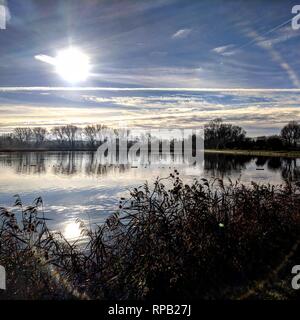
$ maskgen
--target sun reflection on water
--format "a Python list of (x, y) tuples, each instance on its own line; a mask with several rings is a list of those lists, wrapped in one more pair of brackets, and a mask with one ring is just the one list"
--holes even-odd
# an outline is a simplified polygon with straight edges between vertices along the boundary
[(81, 237), (81, 233), (82, 229), (80, 228), (80, 224), (77, 222), (70, 222), (67, 224), (66, 225), (63, 233), (66, 239), (71, 240), (77, 239)]

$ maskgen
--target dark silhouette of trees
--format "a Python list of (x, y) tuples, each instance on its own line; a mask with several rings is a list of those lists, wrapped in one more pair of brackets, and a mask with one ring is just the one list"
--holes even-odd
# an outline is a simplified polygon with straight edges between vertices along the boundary
[(31, 128), (28, 128), (18, 127), (14, 129), (14, 136), (19, 143), (29, 143), (33, 137), (33, 132)]
[(33, 129), (33, 133), (35, 141), (36, 144), (38, 145), (42, 145), (45, 141), (47, 133), (47, 129), (41, 127), (37, 127)]
[[(106, 141), (113, 137), (116, 138), (117, 145), (124, 139), (128, 139), (128, 146), (132, 146), (135, 142), (144, 142), (148, 139), (148, 146), (150, 146), (150, 140), (155, 138), (149, 132), (133, 131), (126, 129), (114, 129), (101, 124), (89, 125), (83, 128), (73, 125), (54, 126), (49, 132), (46, 128), (40, 127), (31, 128), (27, 127), (18, 127), (14, 129), (12, 133), (7, 133), (0, 135), (0, 148), (3, 150), (24, 150), (29, 148), (42, 150), (95, 150)], [(211, 121), (204, 126), (205, 146), (206, 149), (211, 149), (270, 150), (274, 151), (295, 150), (300, 150), (300, 124), (296, 121), (292, 121), (282, 128), (280, 135), (265, 136), (253, 138), (246, 136), (246, 131), (239, 126), (223, 122), (223, 120), (218, 118)], [(174, 141), (170, 141), (171, 150), (174, 150)]]
[(281, 137), (276, 135), (272, 135), (274, 136), (267, 137), (267, 149), (276, 150), (282, 150), (283, 148), (283, 141)]
[(97, 127), (93, 125), (88, 125), (90, 126), (86, 126), (83, 131), (86, 138), (88, 140), (89, 146), (93, 148), (97, 139), (97, 135), (98, 131)]
[(0, 148), (7, 148), (9, 146), (13, 145), (15, 143), (15, 139), (13, 134), (9, 134), (5, 133), (7, 134), (0, 135)]
[(79, 136), (82, 130), (78, 127), (73, 125), (67, 125), (65, 126), (58, 126), (54, 127), (51, 131), (51, 133), (55, 140), (57, 141), (60, 146), (67, 146), (72, 149), (73, 148), (75, 148), (76, 144), (76, 142), (80, 141), (81, 136), (80, 138)]
[(64, 143), (64, 131), (62, 126), (55, 126), (55, 127), (51, 129), (51, 132), (54, 137), (58, 142), (61, 145), (65, 144)]
[(295, 121), (289, 122), (281, 131), (281, 135), (276, 135), (253, 138), (246, 137), (246, 132), (241, 127), (234, 125), (225, 123), (220, 119), (214, 119), (205, 125), (205, 148), (225, 149), (223, 148), (232, 149), (243, 149), (266, 150), (271, 150), (275, 151), (291, 149), (296, 149), (300, 141), (300, 125)]
[(205, 125), (205, 146), (209, 148), (215, 148), (220, 149), (234, 147), (240, 147), (246, 136), (246, 131), (240, 127), (231, 124), (223, 123), (222, 119), (218, 118), (211, 121)]
[(300, 141), (300, 126), (298, 122), (296, 121), (290, 121), (281, 131), (281, 136), (285, 142), (288, 146), (296, 147), (298, 142)]
[(80, 129), (76, 126), (72, 125), (62, 126), (62, 131), (67, 140), (70, 147), (73, 148), (74, 148), (77, 135), (80, 131)]
[(283, 140), (280, 136), (274, 135), (273, 136), (265, 137), (267, 136), (257, 137), (257, 138), (253, 140), (252, 145), (250, 143), (250, 147), (253, 149), (260, 150), (272, 150), (276, 151), (285, 149), (284, 148), (284, 145)]

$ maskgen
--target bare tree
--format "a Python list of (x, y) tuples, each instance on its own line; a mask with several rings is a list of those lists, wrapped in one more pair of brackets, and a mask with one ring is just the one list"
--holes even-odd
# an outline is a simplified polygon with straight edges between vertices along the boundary
[(62, 144), (64, 143), (64, 131), (63, 126), (57, 126), (53, 128), (52, 127), (51, 132), (52, 134), (59, 143)]
[(239, 147), (241, 143), (245, 140), (246, 134), (245, 130), (238, 126), (233, 125), (228, 123), (223, 123), (222, 119), (218, 118), (211, 121), (205, 125), (205, 140), (206, 146), (216, 148), (223, 148), (227, 146), (235, 147)]
[(79, 131), (79, 128), (77, 126), (71, 125), (67, 125), (62, 128), (63, 130), (63, 132), (67, 139), (70, 146), (70, 147), (74, 148), (76, 139), (76, 136)]
[(10, 146), (15, 142), (14, 139), (15, 141), (14, 137), (15, 138), (13, 134), (10, 133), (6, 134), (8, 133), (0, 135), (0, 146), (2, 147), (6, 146)]
[(288, 145), (296, 147), (298, 140), (300, 140), (300, 126), (298, 122), (296, 121), (290, 121), (286, 126), (285, 125), (281, 131), (281, 136), (283, 139)]
[(23, 128), (19, 127), (14, 129), (14, 135), (17, 140), (21, 143), (29, 143), (33, 136), (33, 132), (32, 129), (28, 128)]
[(98, 143), (99, 141), (99, 144), (104, 141), (104, 140), (106, 133), (106, 132), (108, 128), (107, 126), (101, 124), (97, 124), (96, 127), (97, 134), (96, 135), (96, 139)]
[(35, 140), (36, 144), (39, 145), (43, 144), (44, 140), (45, 141), (47, 133), (47, 130), (45, 128), (39, 127), (37, 127), (33, 129), (33, 133)]
[(96, 139), (97, 139), (97, 127), (90, 125), (91, 126), (86, 126), (84, 129), (84, 134), (86, 137), (90, 146), (93, 147), (94, 147)]
[(15, 128), (13, 131), (13, 132), (15, 139), (22, 143), (24, 142), (25, 138), (23, 134), (23, 132), (22, 128)]

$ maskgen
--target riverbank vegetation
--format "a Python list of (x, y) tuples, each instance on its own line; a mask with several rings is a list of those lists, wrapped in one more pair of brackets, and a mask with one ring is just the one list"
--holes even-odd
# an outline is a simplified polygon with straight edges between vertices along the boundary
[[(50, 129), (39, 127), (23, 127), (15, 128), (13, 132), (4, 134), (0, 136), (0, 151), (65, 151), (75, 150), (80, 151), (94, 151), (102, 144), (106, 141), (108, 134), (114, 134), (117, 139), (122, 135), (129, 136), (128, 141), (129, 145), (137, 141), (147, 143), (151, 135), (146, 132), (137, 136), (126, 129), (118, 130), (99, 124), (97, 125), (89, 125), (83, 128), (72, 125), (57, 126)], [(204, 125), (205, 149), (212, 150), (242, 150), (284, 152), (289, 154), (293, 152), (300, 152), (300, 125), (297, 121), (292, 121), (283, 127), (279, 135), (267, 136), (252, 138), (246, 136), (246, 131), (241, 127), (229, 123), (225, 123), (220, 119), (215, 119)], [(170, 146), (174, 145), (173, 139)], [(152, 135), (151, 139), (155, 139)]]
[(159, 179), (152, 185), (147, 184), (131, 190), (129, 199), (122, 198), (115, 213), (104, 224), (88, 230), (81, 221), (83, 241), (69, 242), (60, 234), (49, 231), (43, 212), (43, 203), (41, 198), (36, 199), (31, 206), (25, 207), (17, 195), (15, 205), (12, 209), (0, 208), (0, 264), (7, 269), (7, 291), (0, 293), (0, 298), (31, 299), (144, 299), (198, 299), (294, 299), (299, 293), (291, 288), (291, 269), (300, 259), (299, 239), (300, 223), (300, 184), (287, 182), (280, 186), (252, 184), (248, 187), (238, 182), (225, 182), (221, 180), (196, 180), (189, 184), (184, 184), (176, 170), (167, 179)]
[(232, 150), (236, 149), (241, 150), (248, 150), (257, 151), (261, 150), (268, 151), (299, 151), (300, 143), (300, 125), (297, 121), (292, 121), (282, 128), (279, 135), (264, 136), (253, 138), (247, 137), (244, 129), (238, 126), (223, 122), (222, 119), (215, 119), (205, 125), (205, 149)]

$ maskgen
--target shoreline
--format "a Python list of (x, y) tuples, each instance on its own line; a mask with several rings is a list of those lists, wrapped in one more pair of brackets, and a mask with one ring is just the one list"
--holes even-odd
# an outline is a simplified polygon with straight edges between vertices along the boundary
[[(226, 149), (222, 150), (218, 149), (205, 149), (204, 153), (220, 154), (237, 155), (257, 156), (276, 157), (300, 158), (300, 151), (281, 151), (259, 150), (254, 150)], [(61, 149), (6, 149), (0, 150), (0, 153), (5, 153), (40, 152), (94, 152), (98, 151), (94, 149), (78, 148), (73, 150)]]
[(67, 149), (5, 149), (1, 150), (0, 148), (0, 153), (8, 153), (33, 152), (95, 152), (98, 150), (94, 149), (88, 149), (78, 148), (76, 149), (69, 150)]
[(216, 153), (223, 154), (240, 155), (257, 156), (278, 157), (282, 157), (299, 158), (300, 156), (300, 151), (279, 151), (259, 150), (239, 150), (227, 149), (222, 150), (212, 149), (207, 149), (206, 148), (205, 153), (213, 153), (218, 154)]

